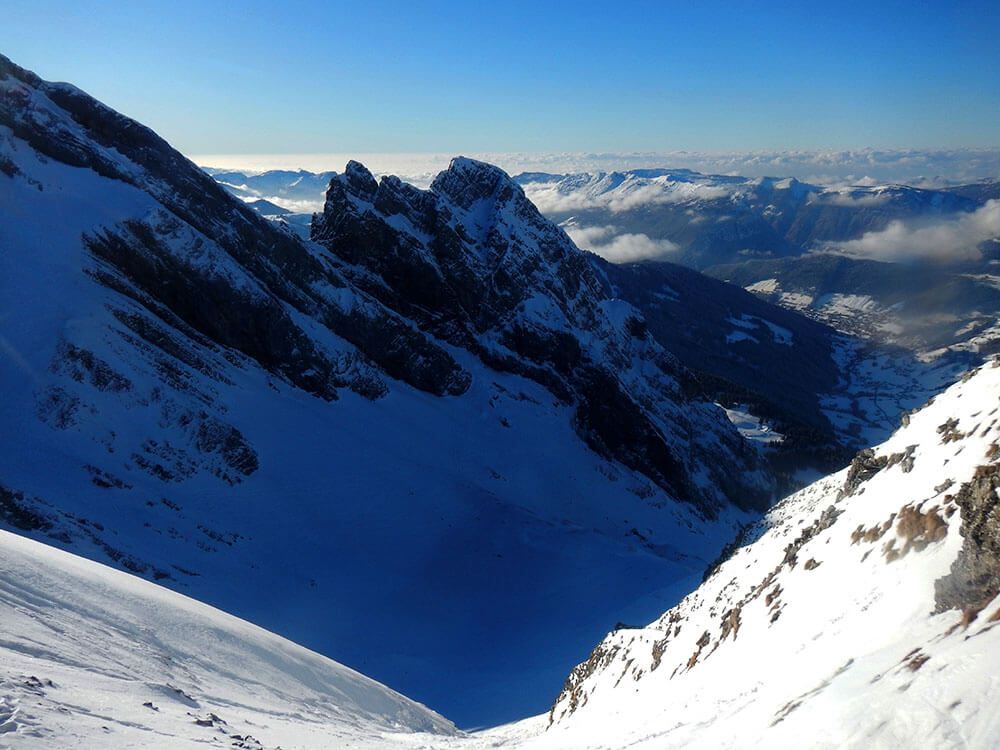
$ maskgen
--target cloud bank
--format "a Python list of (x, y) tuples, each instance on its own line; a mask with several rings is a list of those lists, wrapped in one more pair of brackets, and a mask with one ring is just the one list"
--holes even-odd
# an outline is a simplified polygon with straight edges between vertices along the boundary
[[(469, 152), (465, 155), (494, 163), (511, 173), (539, 171), (558, 174), (662, 167), (676, 169), (685, 168), (707, 173), (736, 174), (749, 177), (788, 176), (819, 184), (854, 184), (895, 182), (930, 187), (1000, 176), (1000, 147), (972, 149), (852, 149), (704, 152), (700, 151), (519, 153)], [(204, 154), (190, 156), (199, 165), (258, 172), (273, 169), (341, 170), (351, 157), (359, 160), (375, 173), (395, 174), (419, 186), (426, 186), (436, 173), (447, 167), (452, 154), (436, 153), (336, 153), (314, 154)]]
[(575, 244), (600, 256), (613, 263), (625, 263), (646, 260), (663, 259), (679, 249), (676, 244), (668, 240), (655, 240), (644, 234), (636, 233), (620, 233), (620, 228), (613, 226), (597, 226), (583, 227), (575, 225), (569, 225), (563, 227)]
[(1000, 237), (1000, 200), (991, 200), (974, 212), (955, 215), (929, 223), (894, 221), (881, 231), (867, 233), (858, 239), (824, 246), (823, 251), (885, 261), (927, 260), (948, 261), (976, 259), (982, 256), (978, 247), (984, 242)]
[(680, 203), (695, 200), (714, 200), (728, 197), (733, 191), (722, 186), (693, 183), (671, 182), (657, 179), (653, 181), (627, 181), (618, 187), (602, 192), (600, 183), (563, 193), (555, 183), (529, 183), (522, 186), (527, 196), (545, 214), (592, 209), (605, 209), (617, 214), (647, 206)]
[(853, 194), (847, 191), (841, 192), (829, 192), (818, 194), (810, 202), (853, 208), (870, 207), (890, 202), (892, 198), (890, 193), (884, 192)]

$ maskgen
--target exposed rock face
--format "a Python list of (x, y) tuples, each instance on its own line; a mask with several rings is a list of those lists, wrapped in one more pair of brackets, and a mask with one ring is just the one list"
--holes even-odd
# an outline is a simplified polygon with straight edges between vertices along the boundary
[[(357, 285), (438, 338), (467, 349), (495, 368), (522, 374), (547, 386), (557, 397), (576, 404), (576, 424), (581, 435), (597, 451), (643, 472), (674, 496), (692, 499), (705, 513), (713, 514), (729, 495), (748, 507), (762, 507), (771, 488), (753, 451), (747, 450), (715, 408), (705, 402), (689, 373), (652, 338), (639, 311), (615, 297), (605, 277), (559, 228), (543, 218), (517, 185), (498, 167), (459, 157), (424, 192), (393, 177), (378, 181), (357, 161), (331, 180), (323, 213), (314, 217), (311, 237), (357, 269), (344, 270)], [(727, 456), (722, 462), (709, 458), (708, 441)]]
[(862, 484), (869, 480), (888, 465), (889, 459), (885, 456), (876, 456), (875, 451), (869, 447), (859, 452), (854, 458), (848, 468), (841, 494), (846, 497), (855, 494)]
[(935, 583), (937, 611), (952, 609), (973, 610), (973, 616), (1000, 593), (1000, 476), (1000, 463), (982, 464), (971, 480), (962, 486), (953, 498), (961, 513), (963, 546), (948, 575)]
[(6, 524), (21, 531), (50, 530), (53, 524), (49, 519), (32, 507), (32, 503), (26, 499), (23, 493), (0, 485), (0, 519)]

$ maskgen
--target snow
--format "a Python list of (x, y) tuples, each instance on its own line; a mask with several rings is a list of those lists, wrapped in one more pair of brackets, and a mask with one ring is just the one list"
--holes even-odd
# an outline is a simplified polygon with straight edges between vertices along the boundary
[(745, 341), (756, 344), (760, 344), (759, 340), (748, 334), (741, 331), (733, 331), (726, 335), (726, 343), (731, 344)]
[[(42, 158), (0, 127), (0, 148), (21, 172), (3, 180), (0, 229), (0, 352), (13, 366), (0, 368), (0, 420), (9, 436), (0, 455), (0, 481), (24, 493), (49, 526), (25, 530), (35, 541), (1, 534), (0, 730), (4, 744), (170, 747), (252, 734), (273, 746), (381, 745), (620, 744), (622, 736), (588, 730), (588, 714), (548, 731), (538, 718), (471, 737), (430, 738), (413, 730), (450, 731), (447, 722), (358, 673), (209, 606), (223, 607), (385, 681), (467, 724), (542, 710), (570, 667), (614, 621), (647, 621), (693, 589), (705, 564), (747, 516), (730, 508), (710, 522), (636, 473), (589, 450), (574, 429), (573, 410), (536, 382), (489, 369), (467, 351), (448, 349), (473, 378), (462, 397), (438, 398), (393, 381), (374, 403), (344, 388), (336, 402), (315, 398), (237, 354), (163, 325), (195, 354), (199, 366), (174, 358), (176, 384), (167, 383), (157, 370), (163, 353), (131, 342), (116, 314), (149, 315), (127, 293), (95, 282), (92, 275), (110, 270), (86, 250), (80, 236), (137, 219), (156, 224), (168, 255), (253, 296), (265, 290), (210, 237), (181, 224), (161, 204), (164, 188), (111, 148), (99, 152), (144, 189)], [(710, 440), (736, 434), (723, 412), (706, 403), (678, 403), (679, 383), (651, 363), (671, 360), (653, 344), (622, 336), (634, 309), (622, 301), (605, 300), (582, 312), (532, 296), (519, 321), (572, 332), (592, 360), (613, 363), (634, 398), (656, 413), (656, 425), (702, 485), (718, 460)], [(191, 420), (212, 420), (238, 430), (261, 459), (258, 471), (220, 481), (216, 456), (189, 450)], [(671, 200), (711, 199), (714, 187), (664, 175), (601, 175), (601, 190), (631, 185), (620, 206), (638, 204), (670, 187)], [(455, 213), (476, 234), (532, 239), (515, 204), (493, 207), (494, 195)], [(311, 342), (346, 371), (375, 374), (354, 348), (303, 312), (287, 308)], [(71, 346), (91, 353), (119, 379), (120, 391), (96, 388), (60, 354)], [(152, 437), (181, 456), (183, 473), (162, 481), (136, 464)], [(30, 92), (31, 112), (70, 142), (89, 136), (39, 92)], [(664, 732), (651, 698), (620, 707), (641, 743)], [(766, 320), (742, 316), (730, 336), (791, 346), (792, 333)], [(723, 668), (702, 684), (691, 682), (689, 715), (725, 714), (711, 689), (726, 682)], [(172, 591), (37, 544), (40, 539), (162, 579)], [(851, 431), (850, 411), (880, 405), (862, 381), (846, 402), (827, 405)], [(318, 283), (313, 291), (344, 309), (370, 304), (353, 290)], [(792, 521), (779, 509), (769, 519), (773, 533), (756, 552), (765, 558), (780, 547), (779, 532)], [(793, 687), (841, 665), (814, 653), (804, 674), (787, 676)], [(766, 671), (775, 645), (764, 636), (765, 647), (729, 662)], [(808, 515), (830, 481), (782, 506)], [(859, 377), (882, 383), (890, 364), (869, 360)], [(734, 727), (718, 721), (703, 735), (724, 745)], [(766, 427), (742, 412), (735, 416), (764, 443)], [(613, 636), (644, 638), (663, 629), (655, 625)], [(902, 376), (895, 385), (914, 400), (922, 392)], [(813, 602), (794, 575), (787, 585), (802, 601)], [(701, 738), (702, 729), (687, 725), (673, 739)], [(982, 374), (963, 392), (982, 400)], [(828, 589), (844, 596), (849, 579), (836, 578)], [(686, 434), (708, 428), (705, 443), (691, 443)], [(838, 614), (820, 601), (818, 613), (836, 622)], [(504, 252), (540, 252), (511, 242)], [(963, 472), (971, 451), (948, 467)], [(421, 240), (407, 221), (394, 225)], [(845, 366), (863, 357), (845, 350)], [(807, 647), (796, 630), (786, 640)], [(558, 283), (552, 273), (532, 283)]]
[(774, 443), (779, 443), (784, 439), (784, 435), (771, 429), (762, 419), (752, 414), (746, 404), (737, 404), (729, 408), (723, 407), (727, 416), (743, 436), (752, 442), (762, 445), (768, 445)]
[[(947, 574), (963, 543), (961, 514), (948, 512), (951, 494), (983, 464), (999, 460), (990, 446), (1000, 445), (1000, 366), (988, 364), (911, 416), (909, 423), (875, 451), (876, 456), (911, 455), (912, 465), (896, 460), (844, 496), (845, 471), (826, 477), (783, 501), (746, 533), (744, 543), (698, 588), (649, 626), (618, 628), (602, 644), (609, 656), (579, 682), (584, 700), (571, 712), (563, 694), (550, 727), (547, 715), (471, 734), (459, 734), (442, 718), (355, 672), (232, 616), (148, 582), (15, 535), (0, 532), (0, 732), (8, 747), (194, 748), (215, 742), (240, 747), (319, 748), (323, 747), (559, 750), (564, 748), (785, 747), (808, 748), (988, 748), (1000, 741), (996, 672), (1000, 665), (1000, 606), (994, 600), (965, 628), (956, 610), (934, 614), (934, 581)], [(905, 540), (892, 521), (904, 506), (939, 515), (946, 533), (890, 562), (887, 550), (902, 550)], [(857, 529), (877, 528), (888, 520), (886, 536), (871, 542), (857, 537)], [(724, 631), (735, 607), (740, 611), (736, 632)], [(944, 439), (941, 425), (950, 421), (955, 438)]]
[(814, 298), (807, 294), (792, 292), (781, 293), (780, 300), (780, 304), (786, 307), (796, 310), (803, 310), (813, 304)]
[(530, 179), (521, 184), (528, 196), (542, 212), (550, 213), (595, 209), (605, 209), (615, 214), (660, 204), (696, 205), (702, 202), (726, 201), (735, 199), (743, 185), (730, 179), (709, 175), (702, 175), (684, 170), (638, 170), (623, 173), (611, 172), (580, 173), (566, 176), (552, 175), (547, 179)]
[(783, 307), (799, 311), (804, 311), (814, 303), (814, 297), (800, 291), (783, 291), (778, 279), (774, 278), (764, 279), (744, 287), (746, 291), (768, 298), (777, 294), (777, 299)]
[(771, 278), (769, 279), (765, 279), (745, 287), (746, 290), (753, 293), (768, 294), (774, 293), (780, 290), (780, 284), (777, 278)]
[(791, 331), (783, 327), (773, 323), (765, 319), (759, 318), (757, 319), (768, 328), (771, 332), (774, 342), (783, 345), (793, 345), (793, 335)]
[(842, 380), (835, 394), (821, 395), (819, 406), (844, 441), (861, 447), (876, 444), (892, 432), (897, 425), (896, 415), (922, 405), (934, 394), (956, 380), (964, 368), (960, 363), (943, 361), (927, 365), (915, 360), (904, 352), (867, 345), (855, 339), (844, 336), (835, 336), (832, 343), (832, 355), (842, 375)]
[(866, 295), (835, 293), (828, 293), (821, 296), (815, 300), (815, 307), (824, 309), (828, 315), (850, 315), (857, 312), (874, 312), (879, 308), (878, 303), (871, 297)]
[(0, 621), (4, 624), (0, 655), (0, 745), (14, 749), (38, 747), (127, 747), (160, 748), (197, 747), (215, 743), (236, 745), (234, 737), (251, 735), (267, 747), (301, 748), (360, 741), (363, 746), (381, 744), (382, 736), (404, 732), (455, 733), (453, 725), (440, 716), (348, 668), (214, 608), (135, 577), (0, 530)]
[[(697, 591), (648, 627), (615, 631), (601, 644), (610, 654), (592, 675), (582, 678), (581, 704), (571, 713), (565, 695), (555, 711), (556, 724), (516, 747), (545, 748), (675, 747), (988, 748), (1000, 742), (1000, 716), (993, 710), (1000, 695), (995, 675), (1000, 665), (1000, 630), (993, 622), (1000, 609), (995, 599), (968, 628), (957, 627), (962, 615), (953, 609), (935, 615), (934, 582), (947, 574), (963, 542), (960, 513), (947, 511), (950, 495), (983, 464), (997, 462), (994, 447), (1000, 439), (1000, 366), (987, 365), (971, 378), (950, 388), (875, 451), (880, 457), (912, 451), (913, 467), (897, 461), (861, 485), (855, 494), (841, 497), (847, 470), (821, 480), (783, 501), (748, 534), (748, 540)], [(888, 542), (899, 552), (906, 541), (892, 521), (905, 505), (929, 514), (940, 512), (948, 533), (890, 562)], [(872, 542), (851, 538), (856, 529), (880, 526), (888, 520), (886, 537)], [(834, 522), (802, 537), (829, 508), (834, 508)], [(739, 629), (724, 636), (723, 623), (735, 609), (739, 608)], [(959, 439), (945, 440), (939, 426), (954, 418)], [(801, 538), (794, 565), (787, 562), (788, 544)], [(708, 641), (701, 650), (696, 643), (705, 633)]]
[(732, 331), (726, 338), (727, 343), (733, 343), (739, 341), (748, 340), (754, 343), (759, 343), (758, 339), (745, 332), (759, 330), (762, 325), (768, 330), (774, 343), (790, 346), (793, 344), (793, 335), (790, 330), (762, 318), (744, 313), (738, 318), (728, 317), (726, 321), (742, 330)]
[[(995, 350), (1000, 334), (1000, 322), (988, 303), (981, 309), (969, 309), (953, 304), (934, 313), (920, 312), (923, 302), (911, 309), (909, 301), (897, 301), (891, 305), (869, 295), (838, 291), (817, 294), (814, 288), (783, 290), (778, 279), (768, 278), (746, 286), (746, 290), (822, 322), (845, 334), (883, 344), (886, 348), (901, 347), (910, 351), (917, 358), (926, 362), (940, 359), (960, 362), (969, 366)], [(960, 274), (985, 286), (995, 286), (989, 274)], [(956, 284), (959, 275), (953, 274)]]

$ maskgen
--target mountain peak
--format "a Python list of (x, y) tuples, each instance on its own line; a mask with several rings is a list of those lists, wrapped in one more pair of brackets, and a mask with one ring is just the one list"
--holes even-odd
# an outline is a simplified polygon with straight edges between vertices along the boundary
[(431, 191), (444, 196), (460, 207), (467, 208), (479, 200), (505, 192), (513, 195), (514, 191), (521, 192), (520, 188), (507, 173), (495, 165), (461, 156), (452, 159), (447, 170), (438, 174), (431, 185)]
[(346, 166), (342, 178), (350, 192), (370, 201), (374, 199), (378, 188), (378, 183), (370, 170), (358, 161), (350, 160)]
[(468, 175), (494, 175), (510, 179), (509, 175), (499, 167), (493, 164), (460, 155), (452, 158), (446, 171)]

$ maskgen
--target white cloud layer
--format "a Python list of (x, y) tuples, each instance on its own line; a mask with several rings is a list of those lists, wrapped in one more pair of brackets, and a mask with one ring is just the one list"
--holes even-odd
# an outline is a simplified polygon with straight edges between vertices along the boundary
[(892, 200), (892, 195), (887, 192), (863, 193), (855, 195), (847, 191), (832, 191), (820, 194), (812, 199), (815, 202), (832, 205), (857, 208), (875, 206), (887, 203)]
[(668, 240), (655, 240), (644, 234), (636, 233), (621, 233), (616, 226), (595, 226), (585, 227), (570, 225), (563, 227), (575, 244), (600, 256), (613, 263), (625, 263), (646, 260), (663, 259), (679, 249), (676, 244)]
[[(791, 176), (807, 182), (851, 184), (897, 182), (931, 187), (942, 184), (963, 182), (1000, 175), (1000, 148), (973, 149), (850, 149), (725, 152), (674, 151), (607, 153), (469, 153), (465, 154), (499, 165), (511, 174), (532, 171), (567, 173), (661, 167), (694, 169), (705, 173), (736, 174), (749, 177), (770, 176)], [(191, 155), (192, 160), (201, 165), (256, 172), (272, 169), (342, 170), (345, 163), (353, 157), (377, 174), (395, 174), (418, 185), (426, 186), (436, 173), (447, 167), (452, 154), (430, 153), (371, 153), (329, 154), (213, 154)]]
[(627, 182), (615, 189), (601, 192), (598, 185), (593, 191), (587, 187), (569, 192), (561, 192), (555, 183), (530, 183), (523, 186), (526, 194), (539, 209), (546, 214), (598, 208), (610, 210), (614, 214), (653, 205), (674, 204), (697, 200), (713, 200), (728, 197), (732, 191), (722, 186), (655, 180), (651, 182)]
[[(262, 199), (295, 213), (308, 213), (319, 212), (323, 211), (324, 199), (321, 194), (317, 200), (300, 200), (292, 199), (282, 196), (261, 196)], [(256, 196), (245, 199), (249, 201), (257, 200)]]
[(932, 222), (911, 222), (893, 221), (882, 231), (866, 233), (859, 239), (829, 245), (822, 250), (860, 257), (888, 261), (927, 260), (953, 261), (979, 258), (981, 254), (978, 248), (983, 242), (1000, 237), (1000, 200), (991, 200), (974, 212), (954, 215)]

